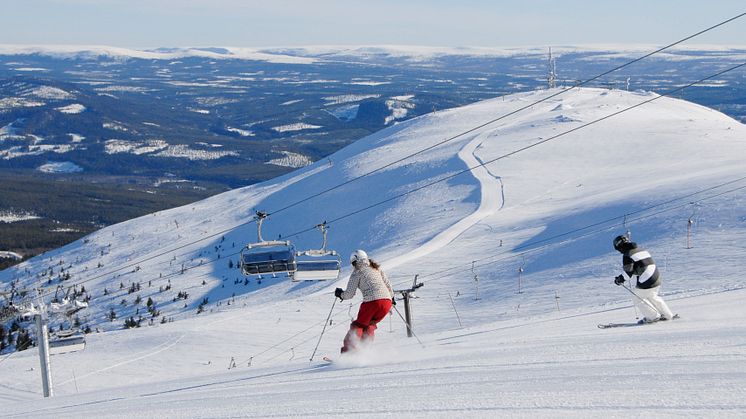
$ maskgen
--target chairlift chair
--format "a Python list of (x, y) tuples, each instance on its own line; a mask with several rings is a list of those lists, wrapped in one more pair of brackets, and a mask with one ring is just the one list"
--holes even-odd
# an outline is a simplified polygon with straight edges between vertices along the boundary
[[(61, 330), (56, 332), (52, 332), (49, 338), (49, 354), (53, 355), (84, 350), (86, 343), (85, 334), (79, 329), (71, 329), (69, 330)], [(70, 287), (61, 301), (53, 302), (47, 306), (47, 311), (51, 313), (66, 317), (68, 322), (72, 323), (72, 315), (88, 307), (88, 303), (69, 296)]]
[(70, 330), (68, 331), (62, 331), (53, 333), (49, 340), (49, 354), (53, 355), (84, 350), (86, 343), (85, 335), (81, 332), (76, 330)]
[(49, 304), (49, 311), (55, 313), (59, 313), (63, 314), (68, 317), (88, 307), (88, 303), (80, 300), (63, 298), (61, 302), (53, 302)]
[(266, 213), (261, 212), (257, 212), (257, 230), (258, 242), (248, 244), (241, 252), (239, 264), (243, 275), (256, 275), (261, 279), (263, 275), (270, 275), (275, 278), (278, 274), (282, 274), (292, 277), (297, 268), (295, 248), (290, 241), (265, 241), (262, 236), (261, 229), (264, 218), (266, 218)]
[(0, 307), (0, 325), (11, 319), (19, 315), (20, 311), (18, 308), (11, 304)]
[(321, 248), (299, 252), (295, 253), (298, 258), (297, 263), (297, 269), (293, 277), (293, 281), (319, 281), (334, 280), (338, 279), (341, 267), (341, 260), (339, 255), (335, 250), (326, 250), (327, 240), (327, 229), (326, 222), (315, 226), (321, 231), (323, 236), (323, 240)]

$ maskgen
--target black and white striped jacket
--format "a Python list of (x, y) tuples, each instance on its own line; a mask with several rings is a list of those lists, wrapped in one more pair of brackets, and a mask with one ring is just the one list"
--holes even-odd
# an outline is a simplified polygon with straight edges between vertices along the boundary
[(623, 277), (627, 280), (631, 280), (633, 276), (637, 277), (636, 288), (648, 289), (660, 286), (661, 283), (658, 270), (649, 252), (644, 249), (639, 247), (634, 243), (630, 243), (629, 247), (623, 254)]

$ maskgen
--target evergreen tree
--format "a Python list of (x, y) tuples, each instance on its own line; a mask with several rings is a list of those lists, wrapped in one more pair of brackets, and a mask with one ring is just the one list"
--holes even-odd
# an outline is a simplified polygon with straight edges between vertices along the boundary
[(29, 348), (34, 344), (27, 330), (21, 330), (18, 334), (16, 341), (16, 347), (18, 351), (22, 351)]
[(133, 317), (128, 318), (130, 319), (125, 320), (124, 324), (124, 328), (128, 329), (131, 328), (140, 327), (140, 323), (141, 319), (136, 321)]

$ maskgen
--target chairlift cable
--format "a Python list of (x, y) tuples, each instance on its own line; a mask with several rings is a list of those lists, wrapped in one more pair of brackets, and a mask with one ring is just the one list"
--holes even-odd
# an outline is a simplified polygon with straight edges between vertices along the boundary
[[(548, 247), (558, 245), (617, 228), (621, 225), (619, 224), (612, 225), (604, 228), (591, 231), (580, 235), (567, 238), (561, 241), (553, 241), (558, 238), (615, 220), (622, 218), (622, 215), (614, 218), (570, 231), (558, 234), (554, 236), (540, 240), (524, 244), (498, 254), (474, 260), (477, 262), (484, 262), (475, 266), (482, 267), (493, 263), (518, 257), (520, 255), (508, 253), (513, 251), (533, 246), (539, 243), (550, 242), (538, 247), (528, 249), (520, 254), (522, 255), (544, 249)], [(452, 271), (458, 271), (464, 269), (460, 265), (439, 271), (421, 274), (421, 277), (433, 277), (428, 281), (434, 281), (448, 277)], [(685, 207), (691, 204), (691, 202), (686, 202), (676, 206), (664, 209), (651, 214), (641, 215), (636, 218), (630, 220), (634, 222), (642, 220)], [(695, 202), (700, 202), (718, 197), (741, 190), (746, 189), (745, 185), (702, 198)], [(666, 204), (672, 201), (668, 201), (636, 212), (646, 211)], [(699, 192), (698, 193), (716, 188), (723, 185), (719, 185)], [(683, 199), (687, 197), (682, 197), (678, 199)], [(746, 179), (745, 177), (738, 180)]]
[[(326, 222), (327, 226), (334, 223), (400, 198), (451, 179), (463, 174), (527, 150), (603, 121), (657, 100), (671, 95), (700, 83), (746, 66), (746, 61), (695, 81), (663, 93), (657, 96), (615, 112), (534, 143), (460, 171), (443, 177), (410, 190), (338, 217)], [(109, 275), (124, 268), (120, 268), (105, 274), (100, 274), (77, 282), (71, 285), (79, 285)], [(315, 226), (284, 236), (285, 238), (295, 237), (313, 230)], [(148, 257), (144, 260), (150, 260), (171, 252), (177, 248)], [(206, 237), (183, 245), (178, 248), (182, 248), (206, 239)], [(214, 237), (231, 229), (227, 229), (210, 236)], [(244, 225), (254, 221), (252, 220), (239, 225)], [(129, 267), (137, 265), (133, 262)]]
[[(585, 85), (602, 77), (643, 60), (729, 23), (746, 15), (746, 11), (693, 34), (680, 39), (667, 45), (619, 66), (613, 68), (586, 80), (551, 95), (493, 119), (470, 129), (445, 139), (440, 142), (410, 154), (378, 168), (316, 193), (271, 212), (267, 215), (279, 213), (358, 180), (378, 172), (427, 151), (454, 140), (462, 136), (473, 132), (493, 123), (530, 108), (545, 101), (563, 94), (575, 88)], [(105, 274), (100, 275), (99, 278), (156, 258), (228, 232), (255, 221), (255, 219), (242, 223), (172, 249), (145, 258)]]
[(296, 206), (302, 203), (332, 191), (363, 178), (378, 172), (415, 156), (485, 127), (548, 100), (561, 95), (573, 89), (587, 84), (611, 73), (631, 65), (661, 52), (740, 18), (746, 16), (746, 12), (744, 12), (700, 31), (651, 52), (619, 66), (613, 68), (591, 78), (580, 82), (570, 87), (519, 108), (515, 110), (464, 131), (425, 148), (398, 159), (385, 165), (324, 190), (273, 211), (271, 214), (275, 214)]
[[(255, 358), (262, 355), (299, 336), (317, 327), (321, 322), (314, 322), (311, 326), (296, 333), (290, 336), (258, 353), (238, 364), (246, 363), (251, 359)], [(343, 307), (336, 311), (331, 317), (335, 317), (347, 309)], [(324, 319), (323, 322), (327, 322)], [(316, 335), (313, 336), (315, 339)]]
[[(529, 248), (541, 243), (550, 242), (547, 246), (561, 244), (567, 241), (554, 242), (556, 239), (616, 221), (631, 215), (640, 214), (650, 210), (670, 204), (678, 201), (735, 183), (746, 180), (746, 176), (726, 182), (685, 195), (681, 196), (631, 212), (591, 224), (528, 243), (510, 249), (511, 252), (525, 248)], [(687, 202), (682, 204), (651, 214), (632, 219), (631, 221), (637, 221), (690, 205), (692, 202)], [(746, 188), (746, 186), (743, 186), (703, 198), (693, 202), (698, 202), (710, 199), (742, 189)], [(598, 230), (594, 230), (586, 234), (570, 238), (573, 240), (618, 227), (615, 225)], [(487, 260), (491, 260), (495, 257), (494, 255), (480, 259), (476, 259), (472, 262), (481, 262)], [(424, 277), (456, 269), (450, 268), (444, 271), (440, 271), (422, 275)], [(542, 246), (528, 251), (533, 251), (546, 247)], [(499, 254), (500, 255), (507, 254), (508, 250)]]
[[(569, 134), (619, 115), (665, 97), (669, 96), (700, 83), (746, 66), (746, 62), (733, 66), (709, 76), (668, 91), (636, 104), (575, 127), (518, 149), (489, 160), (487, 160), (476, 165), (442, 177), (438, 179), (365, 207), (332, 219), (328, 224), (332, 224), (336, 222), (384, 204), (454, 178), (458, 176), (472, 171), (477, 168), (484, 167), (490, 164), (562, 137)], [(284, 237), (294, 237), (312, 230), (312, 227), (286, 236)]]
[[(621, 65), (540, 100), (525, 106), (456, 135), (448, 138), (436, 144), (423, 149), (337, 185), (326, 189), (278, 209), (268, 214), (269, 215), (281, 212), (360, 179), (366, 177), (393, 165), (432, 149), (448, 142), (531, 107), (542, 102), (565, 93), (570, 90), (588, 83), (680, 44), (740, 18), (746, 15), (746, 11), (709, 27)], [(75, 283), (80, 284), (104, 277), (125, 269), (130, 268), (195, 244), (232, 231), (236, 228), (255, 222), (255, 218), (225, 229), (218, 232), (165, 251), (157, 253), (103, 274), (99, 274)], [(550, 138), (474, 167), (467, 170), (471, 170), (544, 143), (548, 141), (591, 124), (590, 123)], [(347, 215), (332, 221), (337, 221), (382, 204), (417, 191), (436, 183), (432, 183)], [(668, 95), (677, 92), (700, 82), (717, 76), (733, 70), (746, 64), (745, 63), (686, 86), (670, 91)], [(459, 172), (452, 176), (441, 179), (437, 183), (447, 180), (464, 172)], [(310, 231), (308, 229), (287, 237), (292, 237)], [(623, 112), (624, 110), (602, 118), (605, 119)], [(597, 120), (592, 123), (601, 121)]]

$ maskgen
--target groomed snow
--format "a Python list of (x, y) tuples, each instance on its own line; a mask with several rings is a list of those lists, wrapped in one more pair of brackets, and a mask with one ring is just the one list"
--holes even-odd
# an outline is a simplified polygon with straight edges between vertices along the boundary
[[(411, 119), (360, 140), (329, 157), (277, 179), (108, 227), (68, 246), (1, 272), (0, 281), (19, 280), (19, 287), (36, 285), (38, 274), (62, 261), (74, 261), (71, 283), (83, 281), (94, 297), (82, 315), (102, 332), (89, 334), (86, 350), (51, 358), (56, 397), (42, 400), (35, 349), (0, 358), (0, 396), (7, 417), (301, 417), (743, 417), (746, 413), (746, 278), (746, 229), (745, 126), (719, 112), (668, 97), (536, 146), (530, 146), (657, 96), (653, 93), (582, 89), (564, 94), (465, 135), (455, 136), (558, 91), (522, 93)], [(243, 244), (256, 240), (255, 224), (247, 223), (256, 209), (272, 213), (264, 225), (264, 238), (290, 238), (299, 250), (318, 248), (321, 238), (313, 225), (330, 221), (328, 248), (338, 250), (343, 257), (362, 247), (386, 269), (396, 289), (409, 288), (415, 275), (425, 284), (411, 301), (416, 338), (406, 338), (403, 304), (379, 325), (376, 343), (355, 359), (338, 358), (338, 348), (361, 297), (332, 306), (334, 288), (346, 285), (348, 263), (338, 281), (297, 285), (281, 278), (247, 282), (230, 264)], [(662, 296), (682, 319), (645, 326), (599, 330), (598, 323), (636, 321), (629, 292), (612, 284), (622, 259), (609, 245), (613, 236), (627, 231), (654, 255), (663, 276)], [(120, 284), (142, 283), (141, 299), (153, 298), (170, 322), (121, 331), (123, 319), (135, 314), (134, 296), (118, 289)], [(452, 141), (397, 163), (399, 159), (453, 137)], [(290, 204), (348, 181), (345, 185), (296, 205)], [(113, 323), (103, 318), (113, 306), (120, 316)], [(196, 314), (197, 304), (208, 296), (205, 313)], [(326, 354), (339, 360), (330, 366), (319, 359)], [(189, 291), (189, 300), (173, 300), (180, 291)], [(332, 317), (320, 342), (319, 337), (330, 312)]]

